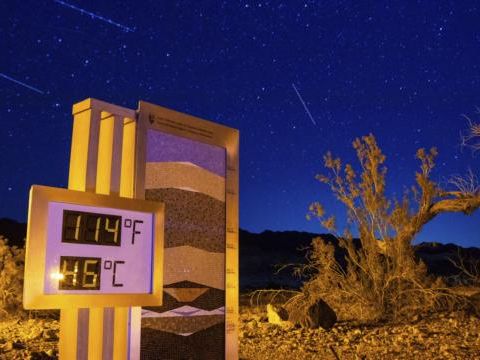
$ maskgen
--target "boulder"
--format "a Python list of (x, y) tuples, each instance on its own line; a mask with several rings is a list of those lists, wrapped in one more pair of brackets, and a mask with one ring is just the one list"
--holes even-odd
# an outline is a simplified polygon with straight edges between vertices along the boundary
[(22, 342), (20, 341), (16, 341), (12, 343), (12, 348), (17, 350), (26, 349), (26, 345)]
[(283, 307), (274, 305), (272, 304), (267, 304), (267, 312), (268, 322), (273, 324), (282, 325), (287, 321), (288, 321), (288, 312)]
[(320, 327), (326, 330), (330, 330), (335, 324), (337, 320), (336, 312), (325, 302), (321, 299), (318, 299), (315, 303), (309, 306), (305, 309), (306, 313), (303, 318), (300, 324), (302, 327), (313, 328), (318, 328)]

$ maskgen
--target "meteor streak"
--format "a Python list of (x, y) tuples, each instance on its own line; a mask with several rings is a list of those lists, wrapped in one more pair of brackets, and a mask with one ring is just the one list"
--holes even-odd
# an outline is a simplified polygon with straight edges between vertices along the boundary
[(113, 20), (109, 19), (86, 10), (69, 3), (65, 2), (61, 0), (55, 0), (53, 1), (65, 7), (67, 7), (74, 10), (86, 15), (90, 16), (92, 19), (96, 19), (102, 21), (119, 28), (125, 32), (134, 32), (135, 30), (134, 28), (128, 27), (113, 21)]
[(311, 120), (314, 125), (316, 126), (316, 123), (313, 117), (306, 104), (301, 95), (294, 84), (292, 82), (292, 86), (297, 95), (305, 110), (305, 111)]
[(0, 77), (2, 77), (15, 83), (22, 86), (34, 91), (43, 95), (44, 93), (43, 91), (39, 90), (39, 89), (25, 83), (15, 79), (2, 73), (0, 73)]

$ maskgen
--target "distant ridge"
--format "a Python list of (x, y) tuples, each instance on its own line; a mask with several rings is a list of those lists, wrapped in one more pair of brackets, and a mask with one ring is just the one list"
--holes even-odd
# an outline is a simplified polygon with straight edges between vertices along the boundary
[[(240, 229), (239, 235), (240, 243), (239, 249), (240, 257), (240, 285), (242, 290), (265, 288), (297, 288), (301, 286), (302, 280), (293, 276), (293, 267), (288, 267), (277, 274), (276, 270), (282, 265), (291, 264), (304, 264), (306, 260), (305, 256), (313, 238), (320, 236), (337, 248), (336, 256), (341, 257), (342, 251), (338, 246), (338, 239), (331, 234), (321, 234), (297, 231), (276, 231), (266, 230), (260, 233), (255, 233)], [(464, 248), (452, 243), (445, 244), (434, 242), (424, 242), (414, 246), (416, 255), (424, 261), (430, 273), (439, 276), (450, 276), (455, 275), (459, 272), (448, 259), (455, 258), (459, 252), (469, 258), (480, 259), (480, 248), (474, 247)], [(0, 218), (0, 236), (7, 238), (10, 246), (23, 247), (25, 243), (26, 229), (26, 224), (7, 218)]]
[(13, 246), (22, 247), (25, 245), (25, 241), (27, 224), (18, 222), (12, 219), (6, 218), (0, 218), (0, 235), (9, 240), (8, 241), (8, 245)]
[[(306, 248), (310, 245), (313, 238), (320, 236), (335, 246), (337, 259), (341, 259), (343, 251), (339, 248), (337, 238), (331, 234), (322, 234), (294, 231), (273, 231), (267, 230), (260, 233), (254, 233), (244, 230), (240, 230), (240, 282), (242, 290), (265, 288), (297, 288), (301, 286), (302, 280), (292, 276), (293, 267), (288, 268), (276, 274), (276, 265), (293, 264), (302, 264), (306, 262), (305, 256), (307, 252)], [(423, 260), (432, 275), (447, 277), (457, 275), (459, 271), (454, 267), (448, 258), (456, 258), (459, 252), (465, 257), (480, 260), (480, 248), (474, 247), (464, 248), (453, 243), (445, 244), (434, 242), (424, 242), (414, 246), (416, 255)], [(353, 240), (359, 245), (359, 239)]]

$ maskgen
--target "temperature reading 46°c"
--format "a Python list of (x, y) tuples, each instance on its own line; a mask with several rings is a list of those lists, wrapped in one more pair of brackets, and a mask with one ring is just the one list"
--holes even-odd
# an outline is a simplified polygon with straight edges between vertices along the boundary
[(80, 257), (66, 256), (61, 256), (60, 261), (60, 273), (61, 275), (59, 283), (59, 290), (99, 290), (100, 285), (101, 258)]

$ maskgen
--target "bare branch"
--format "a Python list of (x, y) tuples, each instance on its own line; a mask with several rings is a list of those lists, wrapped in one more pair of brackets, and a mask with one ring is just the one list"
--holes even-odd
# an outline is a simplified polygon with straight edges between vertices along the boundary
[(468, 147), (472, 149), (473, 153), (475, 153), (480, 150), (480, 123), (477, 123), (471, 120), (471, 118), (466, 115), (462, 116), (467, 120), (468, 124), (468, 132), (465, 134), (461, 134), (461, 143), (462, 147)]
[(467, 194), (476, 194), (480, 192), (480, 185), (477, 177), (470, 168), (465, 176), (454, 175), (449, 179), (448, 183), (458, 190), (460, 193)]

